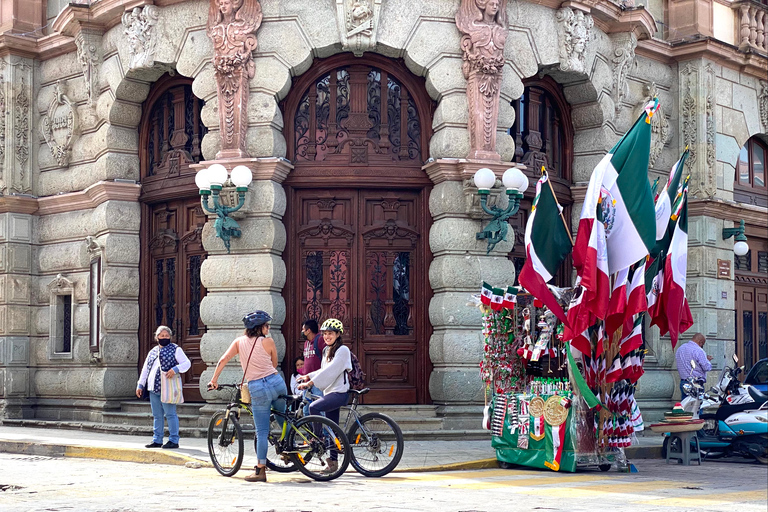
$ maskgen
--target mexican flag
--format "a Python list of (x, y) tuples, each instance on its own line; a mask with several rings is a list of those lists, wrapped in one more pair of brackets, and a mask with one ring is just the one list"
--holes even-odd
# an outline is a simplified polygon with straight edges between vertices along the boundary
[(625, 318), (630, 319), (635, 315), (648, 309), (647, 299), (645, 289), (645, 261), (644, 259), (631, 268), (629, 284), (627, 290), (627, 303), (625, 311)]
[(611, 294), (607, 316), (605, 322), (606, 335), (610, 337), (624, 322), (625, 312), (627, 304), (627, 290), (629, 267), (619, 271), (614, 278), (614, 285)]
[(507, 287), (506, 293), (504, 294), (502, 303), (502, 307), (508, 309), (513, 309), (515, 304), (517, 301), (518, 288), (514, 287)]
[(580, 300), (577, 310), (572, 313), (569, 307), (568, 317), (572, 328), (566, 337), (582, 332), (584, 326), (589, 324), (589, 315), (585, 314), (585, 309), (601, 320), (607, 316), (610, 292), (608, 276), (628, 267), (648, 255), (656, 242), (655, 211), (653, 197), (648, 179), (648, 168), (651, 128), (650, 119), (659, 106), (656, 100), (647, 105), (644, 112), (630, 129), (601, 161), (594, 170), (584, 200), (577, 237), (573, 252), (573, 259), (585, 297)]
[(492, 288), (491, 304), (490, 305), (492, 310), (497, 311), (502, 310), (503, 297), (504, 293), (502, 289), (498, 288)]
[(675, 163), (670, 172), (667, 182), (659, 195), (655, 205), (656, 231), (656, 243), (653, 250), (651, 250), (651, 256), (655, 258), (660, 251), (668, 247), (671, 236), (670, 228), (672, 227), (670, 220), (674, 204), (678, 194), (685, 162), (689, 154), (689, 149), (686, 148), (679, 160)]
[(620, 343), (620, 353), (623, 357), (630, 352), (641, 347), (643, 342), (642, 337), (642, 324), (644, 316), (642, 313), (635, 316), (630, 329), (623, 333)]
[(680, 334), (691, 327), (693, 323), (686, 296), (687, 248), (688, 240), (687, 225), (687, 185), (683, 191), (679, 212), (672, 216), (677, 218), (672, 236), (669, 250), (664, 263), (664, 283), (663, 308), (666, 318), (673, 349), (677, 342)]
[(567, 323), (566, 314), (546, 285), (552, 278), (563, 261), (571, 251), (572, 245), (564, 223), (561, 218), (561, 209), (548, 182), (548, 174), (544, 171), (537, 183), (534, 201), (525, 231), (525, 245), (527, 258), (519, 276), (519, 284), (545, 305), (563, 322)]
[(483, 282), (481, 290), (481, 303), (487, 306), (491, 305), (491, 300), (493, 293), (493, 287), (487, 283)]

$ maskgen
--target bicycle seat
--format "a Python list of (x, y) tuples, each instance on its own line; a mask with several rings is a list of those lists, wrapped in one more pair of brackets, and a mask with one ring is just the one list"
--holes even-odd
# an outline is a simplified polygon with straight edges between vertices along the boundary
[(369, 392), (370, 390), (370, 388), (365, 388), (361, 390), (348, 389), (350, 390), (348, 392), (358, 394), (356, 395), (361, 396)]

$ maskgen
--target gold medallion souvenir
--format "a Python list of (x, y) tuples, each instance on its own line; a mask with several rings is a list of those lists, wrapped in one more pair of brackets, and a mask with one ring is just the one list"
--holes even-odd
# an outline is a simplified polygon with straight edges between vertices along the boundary
[(549, 398), (546, 402), (544, 409), (544, 418), (547, 424), (554, 426), (559, 426), (566, 422), (568, 411), (561, 403), (561, 397), (556, 395)]
[(541, 397), (537, 396), (532, 398), (530, 402), (529, 409), (530, 415), (536, 418), (541, 417), (545, 412), (545, 401)]

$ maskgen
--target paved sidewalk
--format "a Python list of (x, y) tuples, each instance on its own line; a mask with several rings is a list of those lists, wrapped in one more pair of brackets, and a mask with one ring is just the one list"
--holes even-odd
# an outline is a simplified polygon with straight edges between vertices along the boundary
[[(146, 437), (87, 431), (44, 428), (0, 426), (0, 452), (21, 453), (36, 455), (74, 457), (124, 461), (184, 465), (188, 463), (210, 465), (206, 440), (198, 438), (182, 438), (178, 450), (147, 449), (143, 446), (152, 440)], [(406, 441), (403, 458), (396, 471), (436, 471), (452, 469), (476, 469), (496, 467), (495, 451), (490, 447), (490, 435), (488, 440), (470, 441), (443, 440), (427, 441), (422, 440)], [(639, 445), (625, 450), (629, 459), (648, 458), (660, 458), (662, 437), (657, 435), (639, 437)], [(244, 467), (255, 464), (253, 443), (246, 443), (246, 455)]]

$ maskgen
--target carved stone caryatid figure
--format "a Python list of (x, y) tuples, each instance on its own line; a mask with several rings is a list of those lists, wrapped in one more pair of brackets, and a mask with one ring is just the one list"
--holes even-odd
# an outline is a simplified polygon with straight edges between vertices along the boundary
[(461, 43), (463, 54), (462, 72), (467, 81), (467, 94), (469, 110), (470, 158), (494, 160), (500, 160), (499, 155), (496, 151), (496, 136), (501, 82), (504, 62), (503, 52), (508, 31), (506, 12), (506, 0), (462, 0), (460, 8), (456, 15), (456, 24), (462, 34)]
[(41, 130), (45, 140), (53, 156), (61, 168), (68, 166), (73, 139), (78, 129), (78, 121), (76, 108), (65, 93), (63, 83), (58, 80), (54, 86), (54, 94), (47, 111), (41, 119)]
[(150, 67), (154, 65), (154, 58), (156, 43), (156, 39), (154, 36), (154, 28), (158, 21), (159, 17), (159, 8), (153, 5), (147, 5), (142, 8), (137, 6), (131, 10), (123, 12), (122, 23), (125, 29), (124, 34), (128, 36), (128, 43), (130, 59), (128, 67), (132, 69), (143, 67)]
[(361, 56), (366, 51), (374, 50), (376, 45), (376, 36), (380, 9), (382, 0), (336, 0), (337, 14), (337, 24), (339, 29), (342, 48), (346, 51), (351, 51), (357, 56)]
[(245, 148), (245, 139), (247, 127), (247, 105), (249, 93), (249, 81), (254, 75), (255, 69), (251, 53), (257, 48), (256, 30), (260, 25), (263, 17), (261, 7), (258, 0), (211, 0), (208, 23), (208, 34), (214, 44), (214, 57), (213, 62), (217, 84), (221, 138), (221, 150), (215, 158), (240, 158), (249, 156)]
[(586, 48), (591, 36), (591, 30), (594, 24), (592, 16), (580, 10), (575, 10), (565, 6), (557, 11), (557, 18), (559, 25), (560, 70), (565, 71), (572, 71), (580, 73), (586, 73)]

